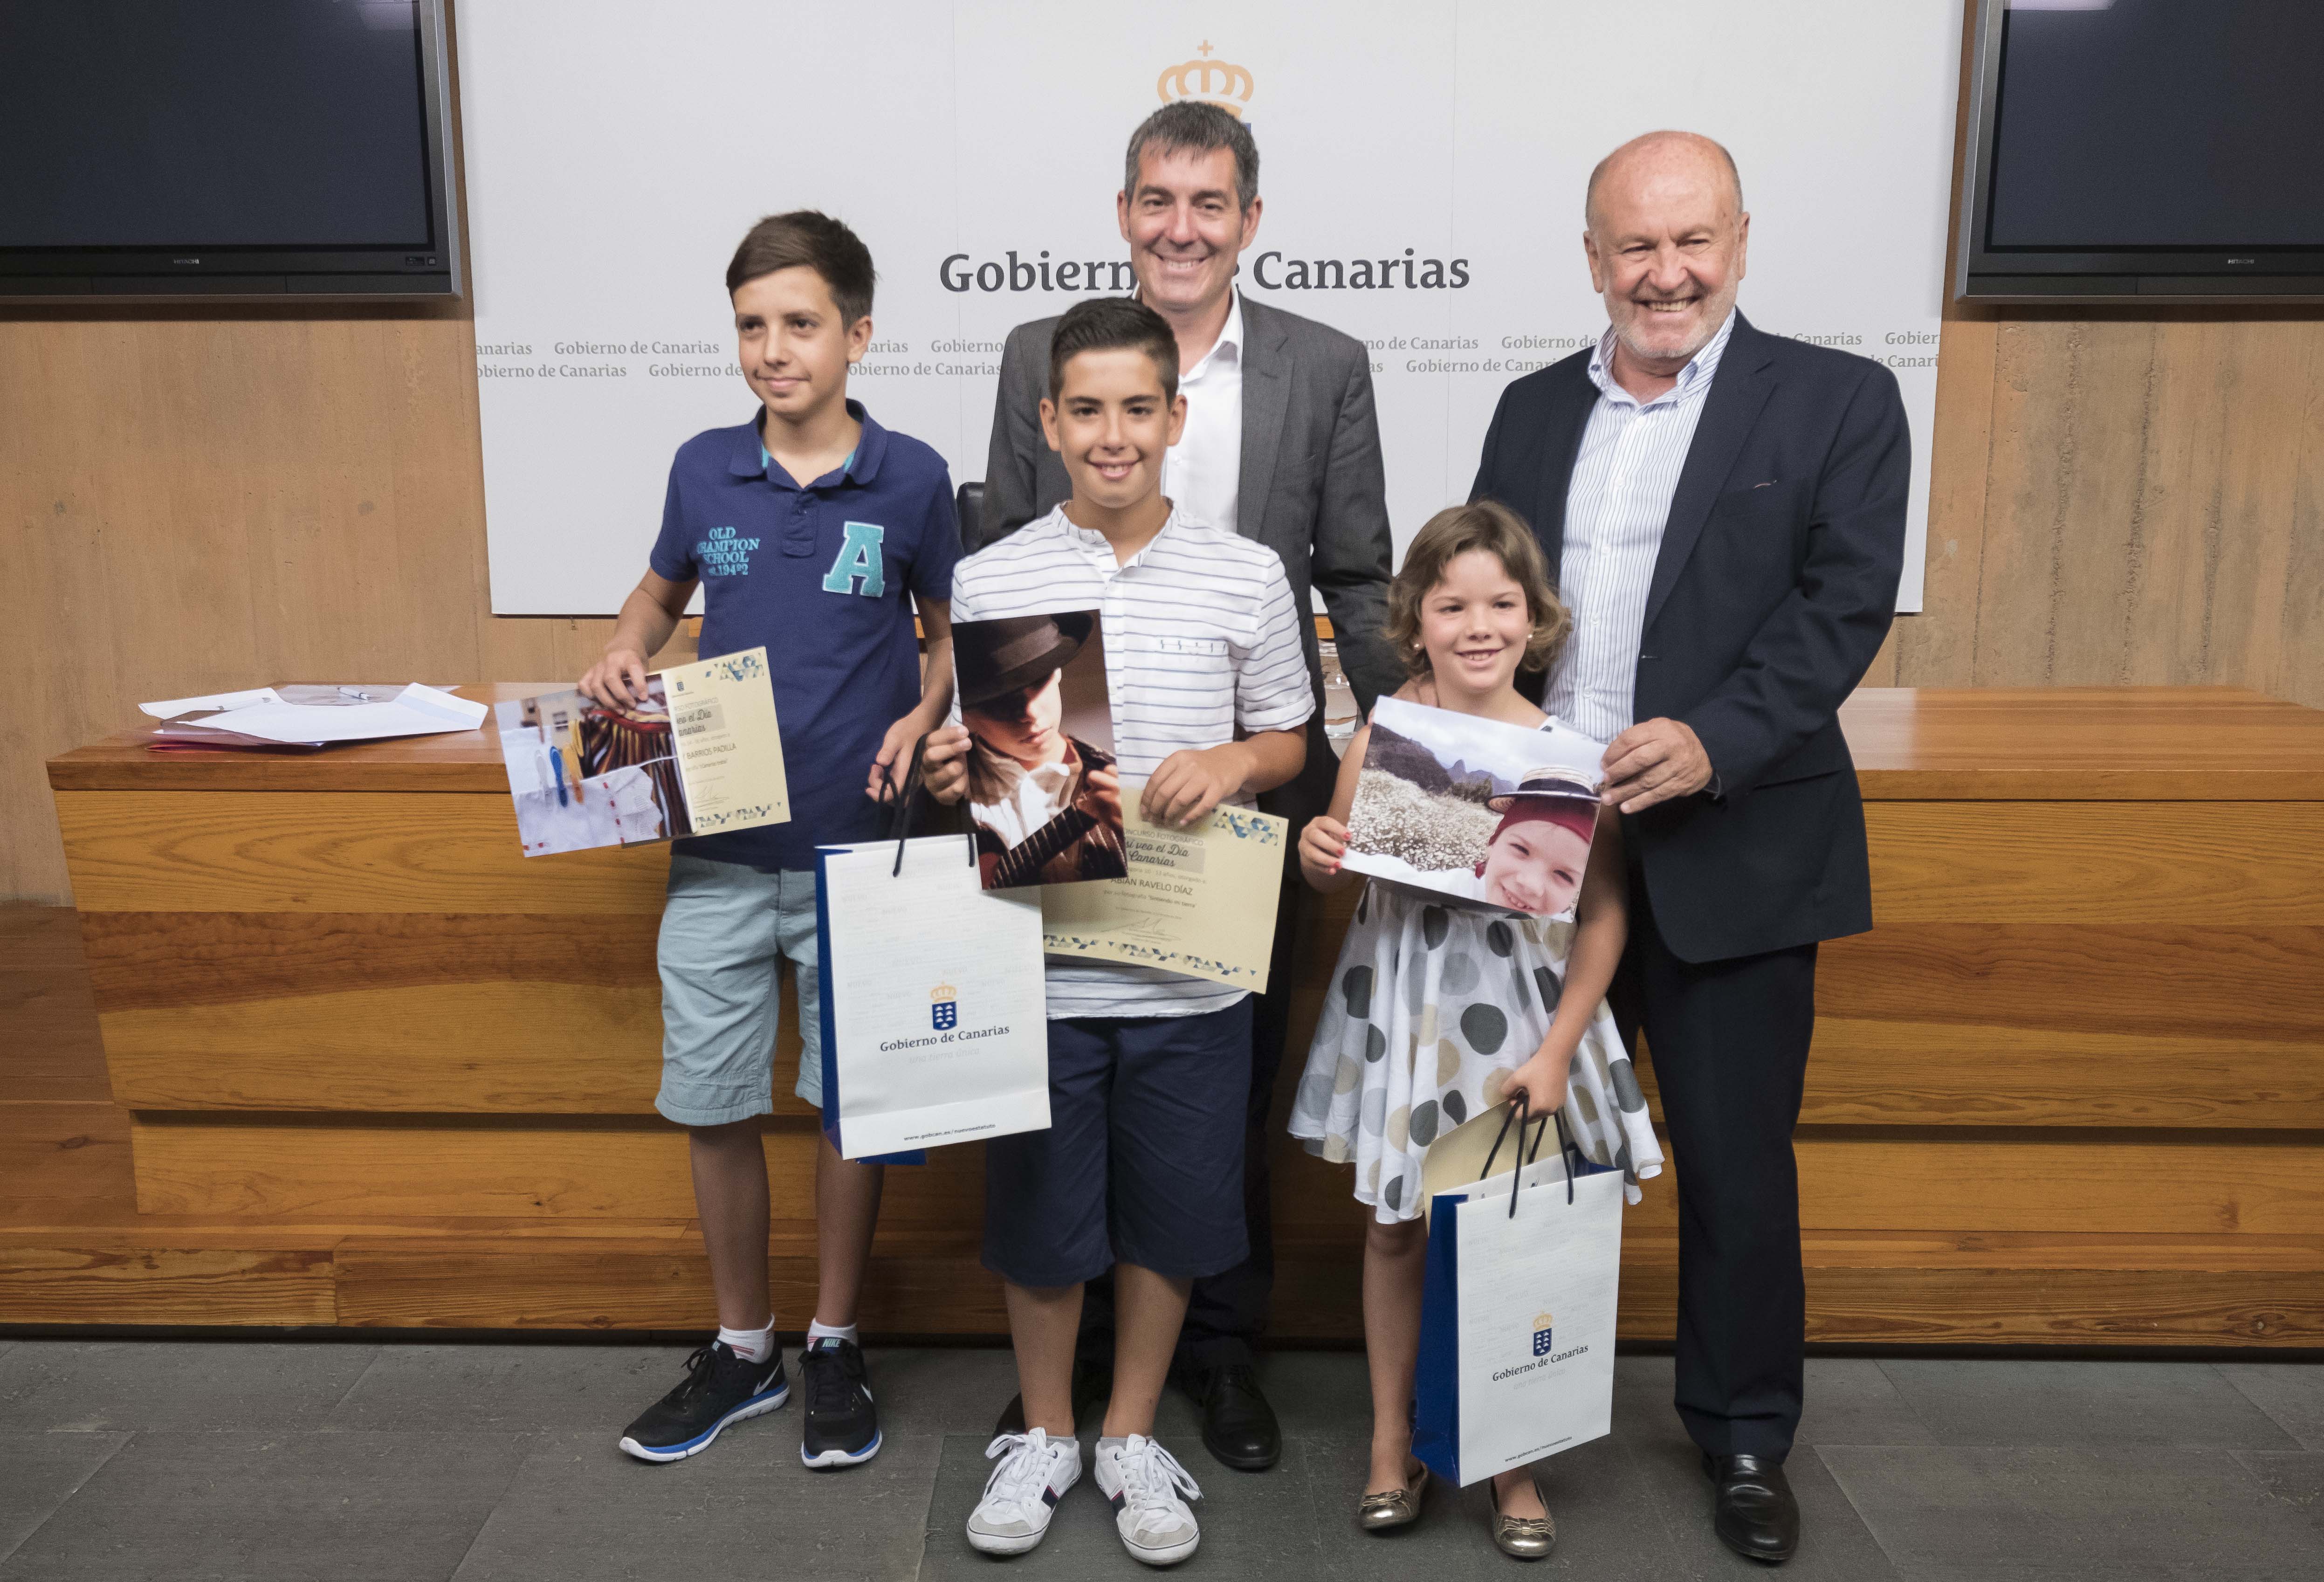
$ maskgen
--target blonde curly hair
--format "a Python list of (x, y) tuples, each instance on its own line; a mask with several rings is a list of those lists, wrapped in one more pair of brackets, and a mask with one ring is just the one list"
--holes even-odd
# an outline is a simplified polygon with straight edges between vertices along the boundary
[(1480, 550), (1494, 555), (1523, 592), (1533, 624), (1520, 669), (1536, 671), (1547, 666), (1570, 634), (1572, 617), (1550, 587), (1545, 556), (1530, 528), (1516, 512), (1496, 501), (1481, 500), (1440, 511), (1425, 524), (1412, 542), (1388, 589), (1386, 634), (1414, 679), (1429, 676), (1432, 666), (1420, 639), (1421, 606), (1427, 594), (1443, 579), (1448, 565), (1462, 554)]

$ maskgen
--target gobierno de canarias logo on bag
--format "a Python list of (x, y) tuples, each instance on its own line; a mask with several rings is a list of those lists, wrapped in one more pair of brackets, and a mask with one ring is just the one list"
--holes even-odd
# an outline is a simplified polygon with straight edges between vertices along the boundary
[(1546, 1309), (1535, 1316), (1531, 1341), (1532, 1355), (1536, 1357), (1547, 1356), (1553, 1348), (1553, 1315)]
[(932, 1028), (938, 1032), (953, 1031), (957, 1025), (957, 990), (952, 984), (940, 982), (930, 992)]

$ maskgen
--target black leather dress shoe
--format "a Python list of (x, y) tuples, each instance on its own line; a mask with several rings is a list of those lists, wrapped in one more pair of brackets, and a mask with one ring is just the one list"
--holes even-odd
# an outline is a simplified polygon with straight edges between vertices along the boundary
[(1714, 1485), (1714, 1526), (1717, 1535), (1729, 1548), (1748, 1559), (1772, 1564), (1788, 1560), (1797, 1550), (1800, 1527), (1798, 1506), (1779, 1461), (1746, 1454), (1714, 1457), (1705, 1454), (1704, 1466)]
[[(1073, 1400), (1078, 1437), (1094, 1441), (1094, 1435), (1112, 1393), (1112, 1369), (1077, 1363), (1074, 1377)], [(1013, 1395), (994, 1426), (993, 1436), (1024, 1433), (1026, 1425), (1021, 1394)]]
[(1259, 1471), (1273, 1466), (1281, 1454), (1281, 1433), (1276, 1416), (1257, 1383), (1254, 1368), (1248, 1365), (1230, 1365), (1190, 1373), (1186, 1381), (1203, 1412), (1203, 1441), (1213, 1456), (1226, 1466), (1239, 1470)]

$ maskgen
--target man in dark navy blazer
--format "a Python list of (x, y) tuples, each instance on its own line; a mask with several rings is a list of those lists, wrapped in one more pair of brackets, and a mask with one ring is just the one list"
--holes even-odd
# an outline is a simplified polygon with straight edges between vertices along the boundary
[(1797, 1547), (1798, 1511), (1781, 1468), (1801, 1415), (1804, 1316), (1794, 1133), (1811, 1037), (1817, 943), (1872, 926), (1866, 841), (1859, 792), (1836, 711), (1868, 668), (1890, 625), (1904, 551), (1910, 441), (1895, 376), (1876, 361), (1758, 332), (1733, 307), (1745, 268), (1749, 224), (1732, 158), (1708, 138), (1659, 132), (1617, 149), (1591, 177), (1584, 248), (1611, 323), (1600, 345), (1519, 380), (1503, 393), (1472, 493), (1510, 504), (1532, 523), (1575, 619), (1574, 636), (1545, 680), (1544, 707), (1605, 740), (1606, 801), (1621, 810), (1630, 868), (1630, 939), (1613, 998), (1626, 1033), (1644, 1030), (1673, 1144), (1682, 1211), (1675, 1403), (1712, 1477), (1718, 1535), (1752, 1559), (1783, 1560)]

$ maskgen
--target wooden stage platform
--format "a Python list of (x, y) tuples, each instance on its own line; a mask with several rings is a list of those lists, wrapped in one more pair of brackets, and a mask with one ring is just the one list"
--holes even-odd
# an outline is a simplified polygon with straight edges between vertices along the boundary
[[(0, 911), (0, 1323), (698, 1328), (712, 1318), (680, 1133), (652, 1114), (660, 1035), (653, 956), (663, 849), (522, 859), (494, 744), (482, 734), (296, 756), (148, 754), (127, 734), (50, 765), (79, 911)], [(1861, 691), (1843, 715), (1868, 802), (1878, 928), (1824, 952), (1818, 1031), (1800, 1140), (1812, 1340), (1829, 1343), (2324, 1346), (2324, 714), (2234, 690)], [(891, 1177), (863, 1323), (872, 1331), (1000, 1334), (999, 1286), (976, 1264), (980, 1152), (969, 1146)], [(1277, 1140), (1278, 1337), (1354, 1339), (1360, 1222), (1344, 1176)], [(802, 1329), (812, 1292), (811, 1116), (788, 1096), (770, 1127), (779, 1320)], [(1628, 1217), (1622, 1301), (1626, 1336), (1668, 1337), (1675, 1290), (1674, 1186), (1666, 1174)], [(1302, 958), (1309, 1023), (1346, 913), (1327, 911)]]

